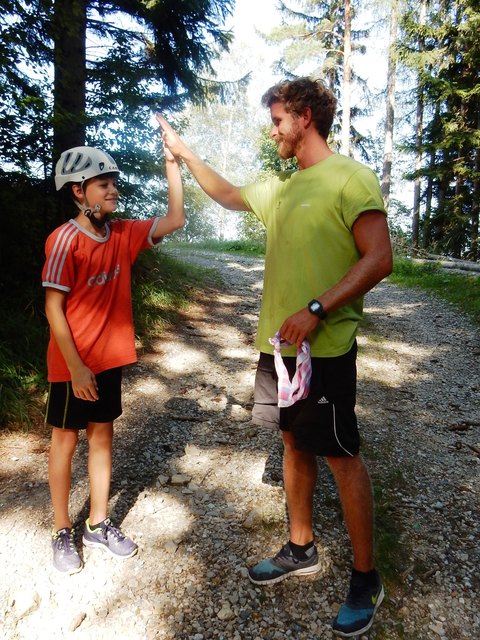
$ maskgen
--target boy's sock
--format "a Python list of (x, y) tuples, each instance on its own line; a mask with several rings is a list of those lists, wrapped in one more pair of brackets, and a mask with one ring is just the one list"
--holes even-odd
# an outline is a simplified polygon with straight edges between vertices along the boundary
[(295, 557), (299, 560), (306, 560), (307, 558), (306, 552), (315, 545), (313, 540), (305, 545), (298, 545), (289, 541), (289, 545), (292, 552)]

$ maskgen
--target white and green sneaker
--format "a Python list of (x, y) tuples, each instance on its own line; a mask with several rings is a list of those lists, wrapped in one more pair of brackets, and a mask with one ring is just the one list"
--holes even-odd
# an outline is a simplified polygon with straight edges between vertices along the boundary
[(84, 546), (101, 548), (109, 553), (113, 556), (124, 559), (129, 558), (136, 554), (138, 550), (138, 546), (132, 540), (126, 536), (117, 528), (112, 525), (111, 520), (107, 518), (92, 530), (88, 518), (85, 524), (83, 538)]
[(59, 571), (71, 575), (81, 571), (83, 565), (75, 544), (74, 537), (75, 532), (73, 528), (66, 527), (52, 533), (51, 544), (53, 552), (53, 566)]

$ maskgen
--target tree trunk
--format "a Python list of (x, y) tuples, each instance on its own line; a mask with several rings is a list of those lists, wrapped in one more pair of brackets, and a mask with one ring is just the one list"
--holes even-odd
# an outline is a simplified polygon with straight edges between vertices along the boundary
[(345, 21), (344, 44), (343, 69), (343, 80), (342, 103), (343, 116), (342, 117), (342, 130), (341, 153), (347, 156), (350, 156), (350, 130), (351, 108), (351, 86), (352, 80), (351, 57), (351, 49), (352, 45), (351, 38), (352, 14), (351, 0), (345, 0)]
[(433, 194), (433, 178), (432, 173), (435, 166), (435, 152), (433, 149), (430, 154), (429, 177), (428, 175), (425, 202), (425, 211), (422, 226), (422, 234), (423, 240), (422, 245), (424, 249), (428, 249), (431, 241), (431, 218)]
[[(473, 181), (472, 207), (471, 210), (471, 255), (472, 259), (478, 261), (480, 257), (479, 235), (480, 229), (480, 181), (478, 177), (480, 174), (480, 149), (478, 148), (474, 151), (475, 159), (475, 176), (477, 176)], [(477, 129), (480, 129), (480, 113), (479, 111)]]
[[(419, 174), (422, 166), (422, 151), (423, 129), (423, 112), (424, 106), (422, 82), (419, 75), (417, 82), (417, 97), (416, 120), (415, 165), (415, 171), (416, 175), (414, 183), (413, 216), (412, 214), (412, 243), (414, 247), (418, 247), (419, 241), (420, 208), (421, 202), (421, 178)], [(420, 14), (419, 18), (422, 25), (426, 23), (427, 0), (421, 0)], [(422, 35), (419, 41), (419, 49), (421, 52), (424, 48), (424, 39)]]
[(85, 144), (86, 73), (86, 28), (87, 18), (86, 14), (87, 0), (55, 0), (53, 22), (54, 52), (55, 69), (54, 90), (53, 152), (55, 160), (66, 148)]
[[(227, 160), (231, 157), (230, 144), (233, 120), (233, 109), (228, 113), (227, 129), (221, 146), (222, 154), (221, 175), (224, 176), (227, 170)], [(225, 239), (225, 231), (227, 210), (220, 205), (218, 205), (219, 218), (220, 222), (219, 227), (219, 240), (222, 241)]]
[(381, 188), (386, 209), (388, 210), (390, 202), (391, 178), (393, 150), (393, 140), (395, 109), (396, 62), (395, 42), (396, 42), (398, 22), (398, 0), (392, 0), (390, 17), (389, 44), (388, 74), (387, 79), (387, 100), (385, 130), (384, 143), (384, 151), (383, 166)]

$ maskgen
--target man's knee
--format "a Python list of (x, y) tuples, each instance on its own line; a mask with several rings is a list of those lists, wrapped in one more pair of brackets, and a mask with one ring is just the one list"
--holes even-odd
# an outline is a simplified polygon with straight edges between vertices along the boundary
[(295, 445), (295, 440), (292, 432), (282, 431), (282, 434), (284, 446), (284, 463), (299, 469), (316, 469), (317, 465), (317, 456), (313, 453), (297, 449)]
[(366, 472), (366, 467), (360, 454), (353, 456), (329, 456), (324, 459), (335, 477), (337, 476), (346, 474), (351, 475), (361, 472)]

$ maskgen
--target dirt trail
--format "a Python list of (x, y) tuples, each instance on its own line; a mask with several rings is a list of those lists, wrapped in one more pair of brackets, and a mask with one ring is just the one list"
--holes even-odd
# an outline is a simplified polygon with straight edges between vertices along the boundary
[[(84, 571), (69, 578), (50, 569), (49, 531), (52, 523), (46, 473), (48, 432), (0, 435), (0, 572), (0, 622), (5, 639), (170, 639), (321, 640), (333, 638), (329, 626), (347, 586), (350, 553), (334, 485), (322, 464), (315, 502), (315, 529), (324, 571), (309, 579), (291, 579), (267, 589), (254, 588), (247, 579), (245, 567), (284, 544), (287, 528), (282, 482), (281, 447), (276, 433), (256, 429), (248, 419), (257, 356), (253, 343), (261, 292), (262, 260), (191, 252), (182, 258), (219, 269), (225, 281), (222, 291), (210, 291), (125, 375), (124, 412), (116, 427), (111, 507), (114, 518), (140, 545), (139, 555), (120, 563), (96, 550), (83, 549)], [(479, 330), (435, 298), (382, 283), (366, 299), (366, 321), (360, 333), (358, 413), (364, 440), (364, 450), (376, 490), (381, 528), (392, 527), (392, 541), (400, 533), (397, 583), (388, 578), (388, 598), (379, 611), (370, 639), (464, 639), (480, 637), (479, 576), (480, 379), (479, 374), (480, 338)], [(79, 528), (87, 512), (88, 483), (85, 474), (86, 447), (83, 439), (74, 460), (72, 510)], [(389, 540), (382, 536), (382, 558), (388, 563)]]

